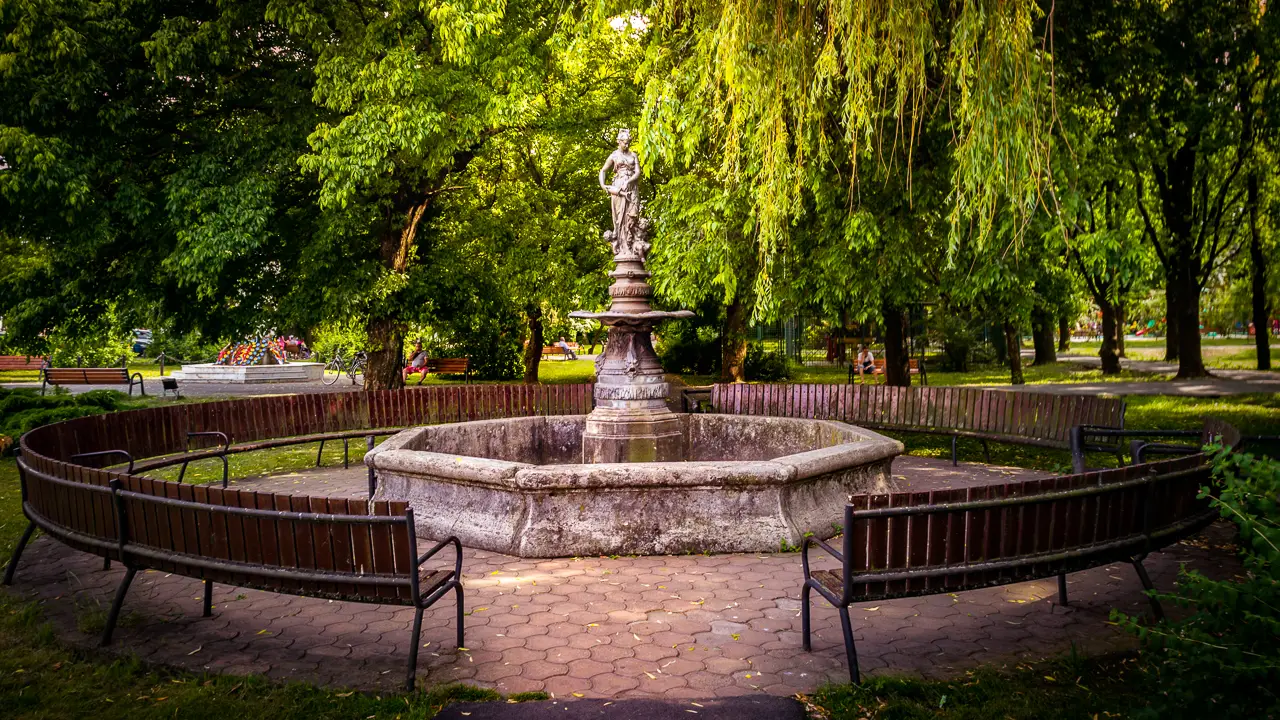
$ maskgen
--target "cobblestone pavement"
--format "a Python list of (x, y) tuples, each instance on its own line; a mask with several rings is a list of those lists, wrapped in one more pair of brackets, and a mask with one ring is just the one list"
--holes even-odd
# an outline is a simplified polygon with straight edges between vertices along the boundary
[[(445, 599), (426, 613), (418, 675), (423, 685), (459, 681), (492, 687), (504, 693), (539, 690), (561, 697), (696, 699), (758, 693), (788, 695), (847, 678), (837, 612), (815, 596), (813, 653), (801, 651), (799, 609), (800, 557), (792, 553), (523, 560), (468, 548), (465, 552), (467, 649), (453, 647), (452, 606)], [(333, 602), (218, 585), (213, 618), (200, 617), (201, 584), (196, 580), (147, 570), (132, 585), (115, 642), (106, 652), (196, 671), (248, 674), (375, 690), (397, 690), (402, 682), (412, 611), (402, 607)], [(1131, 567), (1115, 564), (1069, 576), (1070, 607), (1057, 606), (1053, 580), (947, 595), (858, 604), (853, 614), (863, 672), (949, 676), (981, 664), (1033, 660), (1067, 652), (1099, 653), (1133, 647), (1132, 639), (1106, 622), (1111, 608), (1143, 613), (1147, 606)], [(91, 648), (123, 569), (102, 570), (101, 561), (41, 537), (25, 553), (13, 590), (39, 600), (60, 637), (70, 643)], [(1230, 533), (1216, 525), (1200, 536), (1147, 559), (1156, 586), (1170, 589), (1180, 562), (1216, 576), (1239, 571), (1221, 547)]]

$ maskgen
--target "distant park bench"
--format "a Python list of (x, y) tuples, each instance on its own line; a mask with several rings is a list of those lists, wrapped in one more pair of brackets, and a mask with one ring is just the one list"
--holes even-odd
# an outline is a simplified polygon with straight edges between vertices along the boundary
[[(877, 358), (873, 360), (873, 370), (869, 373), (864, 373), (870, 375), (874, 378), (876, 376), (884, 376), (885, 372), (886, 362), (884, 358)], [(860, 377), (859, 367), (855, 360), (849, 365), (848, 376), (848, 382), (853, 383)], [(919, 360), (912, 357), (909, 361), (909, 373), (913, 375), (919, 374)]]
[(47, 358), (39, 356), (8, 356), (0, 355), (0, 371), (20, 371), (24, 370), (39, 371), (47, 364)]
[(432, 358), (427, 360), (427, 372), (440, 375), (462, 375), (465, 382), (469, 382), (469, 358), (464, 357), (462, 358)]
[[(564, 348), (557, 345), (551, 346), (544, 346), (541, 351), (542, 358), (553, 358), (558, 356), (567, 360), (568, 356)], [(570, 350), (576, 355), (579, 349), (578, 343), (567, 343)]]
[(43, 395), (47, 386), (84, 385), (128, 385), (128, 391), (131, 396), (135, 385), (139, 387), (141, 396), (146, 394), (141, 373), (136, 372), (131, 374), (127, 367), (101, 368), (59, 368), (45, 367), (42, 371), (42, 381), (41, 394)]

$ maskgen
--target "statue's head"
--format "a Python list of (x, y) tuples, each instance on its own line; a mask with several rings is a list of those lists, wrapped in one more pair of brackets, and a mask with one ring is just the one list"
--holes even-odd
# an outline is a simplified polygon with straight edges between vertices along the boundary
[(624, 128), (618, 132), (616, 139), (618, 148), (622, 150), (628, 150), (631, 139), (630, 129)]

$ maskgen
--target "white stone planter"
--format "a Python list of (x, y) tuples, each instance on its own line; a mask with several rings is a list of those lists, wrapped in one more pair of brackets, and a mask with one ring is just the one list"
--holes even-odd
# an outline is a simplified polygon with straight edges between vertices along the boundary
[(172, 373), (172, 377), (182, 382), (191, 383), (226, 383), (243, 384), (266, 383), (316, 382), (323, 379), (324, 367), (323, 363), (303, 362), (291, 362), (283, 365), (257, 365), (241, 366), (219, 365), (211, 363), (184, 365), (182, 369)]

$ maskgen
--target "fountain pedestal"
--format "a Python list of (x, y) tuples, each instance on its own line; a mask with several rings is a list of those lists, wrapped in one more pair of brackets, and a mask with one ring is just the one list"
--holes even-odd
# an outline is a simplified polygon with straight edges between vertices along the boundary
[[(587, 418), (583, 441), (583, 463), (676, 462), (685, 457), (684, 441), (679, 419), (667, 406), (669, 387), (651, 342), (652, 329), (662, 320), (694, 317), (692, 311), (656, 312), (649, 306), (652, 290), (647, 281), (650, 275), (645, 268), (643, 250), (647, 245), (642, 236), (641, 252), (625, 249), (615, 256), (616, 269), (609, 275), (615, 279), (610, 288), (612, 302), (609, 311), (598, 313), (574, 311), (570, 317), (595, 319), (608, 327), (608, 340), (604, 351), (596, 361), (595, 408)], [(646, 224), (641, 227), (641, 233), (648, 232)]]

